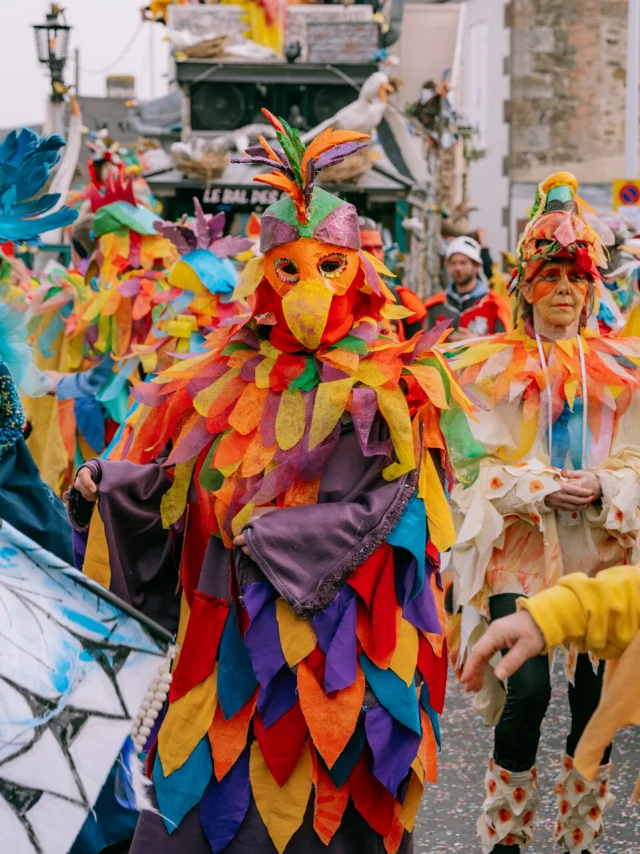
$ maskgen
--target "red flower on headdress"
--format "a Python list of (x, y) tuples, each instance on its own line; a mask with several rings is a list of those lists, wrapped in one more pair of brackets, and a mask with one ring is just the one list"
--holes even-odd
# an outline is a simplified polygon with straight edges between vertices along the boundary
[(598, 277), (599, 275), (597, 267), (590, 255), (588, 248), (583, 246), (576, 248), (575, 258), (575, 262), (577, 270), (582, 273), (586, 273)]

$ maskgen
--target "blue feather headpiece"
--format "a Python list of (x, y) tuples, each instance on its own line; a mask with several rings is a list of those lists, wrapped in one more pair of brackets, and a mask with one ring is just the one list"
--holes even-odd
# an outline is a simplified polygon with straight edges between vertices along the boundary
[(60, 195), (47, 193), (40, 195), (48, 182), (52, 167), (58, 162), (61, 148), (66, 144), (58, 135), (41, 137), (26, 127), (19, 132), (12, 131), (0, 145), (0, 242), (11, 242), (41, 245), (40, 235), (45, 232), (65, 227), (74, 222), (79, 214), (65, 205), (54, 211), (60, 200)]

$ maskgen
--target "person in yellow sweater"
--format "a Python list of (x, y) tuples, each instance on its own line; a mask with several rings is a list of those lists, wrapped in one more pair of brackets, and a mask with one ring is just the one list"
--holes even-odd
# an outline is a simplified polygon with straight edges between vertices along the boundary
[[(505, 680), (516, 672), (525, 662), (562, 644), (574, 644), (580, 652), (591, 652), (601, 659), (614, 660), (599, 706), (585, 729), (574, 756), (565, 759), (563, 789), (569, 805), (577, 792), (584, 793), (591, 804), (589, 812), (596, 818), (611, 799), (606, 781), (602, 777), (602, 758), (617, 731), (623, 727), (640, 724), (640, 680), (636, 677), (640, 660), (640, 567), (620, 566), (603, 571), (593, 578), (577, 573), (563, 577), (557, 585), (530, 598), (519, 598), (516, 613), (495, 621), (474, 647), (465, 665), (461, 679), (467, 691), (481, 691), (486, 666), (499, 651), (505, 652), (494, 671), (498, 679)], [(585, 832), (576, 827), (573, 842), (589, 851), (593, 840), (579, 837)], [(640, 777), (634, 795), (634, 800), (640, 799)]]

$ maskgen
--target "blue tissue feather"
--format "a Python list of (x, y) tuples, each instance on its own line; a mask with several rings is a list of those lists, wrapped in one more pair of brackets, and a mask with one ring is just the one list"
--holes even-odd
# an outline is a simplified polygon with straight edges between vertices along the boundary
[(57, 211), (49, 213), (59, 201), (59, 195), (43, 193), (53, 167), (59, 161), (60, 149), (66, 144), (58, 135), (40, 137), (29, 129), (24, 128), (20, 132), (12, 131), (0, 145), (0, 241), (41, 245), (40, 235), (45, 232), (65, 227), (76, 220), (78, 213), (65, 206)]

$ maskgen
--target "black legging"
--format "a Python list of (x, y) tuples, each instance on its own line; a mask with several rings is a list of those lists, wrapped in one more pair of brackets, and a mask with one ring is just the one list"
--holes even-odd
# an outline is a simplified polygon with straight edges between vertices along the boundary
[[(494, 759), (500, 767), (515, 773), (530, 770), (535, 764), (542, 724), (551, 698), (551, 682), (548, 656), (542, 655), (529, 660), (512, 676), (508, 678), (506, 703), (499, 721), (495, 729), (495, 742)], [(605, 663), (600, 663), (598, 674), (594, 673), (588, 654), (580, 654), (578, 658), (574, 685), (569, 684), (568, 693), (571, 716), (571, 728), (566, 744), (566, 754), (573, 756), (580, 738), (599, 702)], [(518, 594), (499, 594), (489, 599), (491, 621), (515, 613)], [(610, 745), (605, 752), (602, 763), (608, 762), (612, 750)]]

